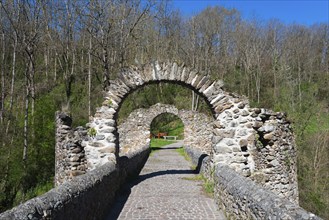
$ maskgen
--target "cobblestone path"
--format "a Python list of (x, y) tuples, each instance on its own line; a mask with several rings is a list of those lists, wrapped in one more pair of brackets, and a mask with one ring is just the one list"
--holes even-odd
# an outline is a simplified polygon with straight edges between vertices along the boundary
[(189, 219), (208, 220), (213, 219), (217, 219), (221, 220), (225, 218), (222, 212), (217, 210), (215, 202), (204, 193), (202, 189), (202, 181), (191, 180), (195, 175), (191, 169), (190, 165), (175, 149), (182, 146), (182, 142), (168, 145), (156, 151), (150, 156), (138, 178), (134, 183), (126, 184), (106, 220), (121, 219), (127, 219), (131, 220), (136, 219), (174, 219), (178, 220)]

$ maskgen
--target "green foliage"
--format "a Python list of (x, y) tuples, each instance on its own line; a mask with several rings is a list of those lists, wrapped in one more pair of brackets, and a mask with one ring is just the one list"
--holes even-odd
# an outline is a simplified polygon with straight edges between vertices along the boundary
[(167, 132), (168, 134), (168, 136), (179, 136), (176, 138), (180, 139), (184, 139), (184, 125), (180, 118), (179, 117), (172, 114), (164, 113), (166, 114), (162, 114), (153, 119), (152, 123), (151, 124), (151, 132), (152, 134), (156, 134), (159, 132)]
[(16, 194), (13, 202), (14, 206), (18, 205), (23, 201), (25, 201), (31, 198), (33, 198), (41, 195), (47, 192), (53, 188), (54, 187), (53, 182), (54, 181), (49, 181), (51, 182), (41, 183), (37, 184), (34, 188), (29, 189), (28, 191), (24, 193), (23, 191), (19, 190)]
[[(116, 78), (121, 67), (133, 65), (143, 65), (156, 59), (162, 61), (172, 60), (206, 73), (210, 79), (222, 79), (225, 83), (224, 90), (247, 96), (252, 106), (271, 108), (277, 111), (285, 111), (293, 122), (298, 148), (298, 169), (300, 197), (300, 204), (309, 211), (314, 212), (324, 218), (329, 220), (329, 208), (328, 165), (323, 159), (329, 157), (327, 136), (329, 128), (329, 93), (328, 54), (324, 53), (328, 44), (328, 23), (309, 26), (297, 25), (286, 25), (279, 22), (249, 21), (243, 20), (238, 11), (217, 7), (209, 7), (193, 17), (193, 23), (190, 18), (182, 19), (179, 12), (166, 8), (166, 13), (161, 13), (163, 2), (157, 0), (151, 10), (142, 11), (137, 1), (108, 1), (111, 10), (105, 10), (98, 16), (89, 16), (86, 23), (85, 16), (77, 16), (79, 11), (87, 10), (93, 15), (99, 13), (85, 4), (75, 4), (75, 1), (68, 2), (68, 7), (58, 4), (43, 4), (43, 1), (35, 1), (35, 4), (17, 4), (13, 1), (3, 1), (1, 11), (7, 8), (10, 13), (1, 13), (1, 28), (6, 37), (0, 40), (4, 48), (0, 52), (5, 57), (1, 64), (5, 76), (1, 80), (1, 90), (4, 94), (4, 120), (0, 125), (0, 212), (36, 194), (32, 193), (33, 189), (43, 188), (38, 184), (48, 183), (54, 174), (54, 111), (65, 109), (69, 111), (73, 119), (73, 127), (87, 123), (89, 106), (93, 110), (103, 102), (103, 89), (111, 82), (107, 80)], [(191, 109), (192, 99), (191, 90), (186, 87), (169, 83), (161, 83), (144, 86), (127, 96), (119, 112), (118, 124), (136, 108), (146, 108), (158, 103), (171, 104), (180, 109)], [(43, 21), (50, 28), (47, 34), (41, 27), (37, 30), (26, 29), (26, 38), (18, 35), (19, 41), (16, 53), (15, 80), (14, 91), (11, 97), (10, 87), (14, 41), (14, 33), (22, 34), (22, 30), (13, 31), (14, 28), (28, 27), (35, 25), (39, 26)], [(183, 127), (181, 121), (170, 116), (165, 116), (153, 125), (153, 131), (166, 131), (183, 139)], [(34, 97), (30, 97), (28, 141), (28, 158), (26, 162), (22, 162), (25, 95), (28, 88), (32, 94), (32, 86), (35, 91)], [(88, 65), (89, 36), (90, 24), (100, 28), (105, 28), (104, 35), (93, 35), (91, 48), (93, 56), (91, 66)], [(26, 48), (21, 46), (21, 40), (32, 44), (34, 67), (33, 77), (27, 69)], [(30, 19), (21, 19), (18, 15), (22, 5), (30, 12), (42, 7), (42, 13)], [(210, 107), (201, 96), (198, 110), (211, 116)], [(122, 19), (128, 24), (134, 24), (136, 16), (140, 18), (133, 29), (129, 28), (122, 29)], [(90, 104), (88, 78), (89, 67), (92, 74)], [(125, 16), (125, 11), (135, 11), (135, 16)], [(63, 19), (62, 14), (71, 14), (74, 19)], [(35, 102), (35, 110), (33, 116), (31, 109), (32, 98)], [(65, 30), (71, 30), (74, 36), (65, 35)], [(14, 102), (12, 110), (8, 109), (12, 97)], [(109, 22), (107, 26), (102, 26), (105, 20)], [(40, 37), (30, 39), (35, 34)], [(14, 25), (21, 21), (23, 25)], [(104, 46), (104, 42), (101, 38), (107, 39)], [(27, 89), (26, 80), (30, 84)]]
[(206, 194), (211, 197), (213, 197), (214, 191), (214, 186), (215, 186), (213, 181), (209, 180), (201, 174), (197, 174), (199, 175), (195, 175), (192, 177), (183, 177), (183, 179), (194, 181), (203, 181), (203, 189)]
[(95, 128), (89, 128), (88, 131), (88, 135), (91, 137), (95, 137), (97, 134), (97, 132)]
[(178, 148), (176, 150), (179, 154), (185, 158), (185, 160), (190, 161), (191, 161), (191, 159), (187, 154), (185, 151), (186, 150), (182, 147)]
[(152, 138), (150, 144), (151, 151), (152, 150), (156, 150), (162, 147), (170, 144), (175, 143), (175, 142), (167, 140), (162, 139)]
[(204, 179), (204, 183), (203, 187), (205, 191), (209, 196), (213, 197), (214, 189), (214, 182), (211, 181), (205, 178)]
[[(128, 95), (123, 103), (119, 113), (119, 123), (125, 118), (134, 110), (140, 108), (147, 108), (157, 103), (168, 104), (175, 105), (179, 109), (191, 109), (192, 96), (191, 90), (188, 88), (183, 86), (170, 83), (162, 83), (158, 84), (151, 84), (147, 86), (140, 88)], [(211, 112), (209, 107), (205, 100), (201, 97), (199, 101), (199, 106), (198, 110), (206, 114), (211, 115)]]
[(109, 108), (110, 107), (113, 105), (112, 100), (108, 99), (110, 100), (106, 100), (106, 104)]
[[(183, 179), (195, 181), (199, 181), (202, 180), (203, 182), (203, 189), (206, 194), (211, 197), (213, 197), (214, 189), (214, 182), (210, 180), (209, 180), (201, 174), (199, 174), (192, 177), (186, 177)], [(182, 146), (181, 148), (177, 148), (176, 151), (188, 161), (191, 161), (191, 159), (186, 152)]]
[(170, 144), (175, 143), (175, 142), (162, 139), (152, 138), (150, 144), (151, 151), (151, 155), (152, 155), (154, 151), (161, 149), (162, 147)]

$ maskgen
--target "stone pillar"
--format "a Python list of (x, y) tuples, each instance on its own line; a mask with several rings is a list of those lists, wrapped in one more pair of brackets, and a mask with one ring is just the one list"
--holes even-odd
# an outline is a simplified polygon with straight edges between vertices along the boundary
[(71, 179), (76, 176), (86, 173), (87, 162), (86, 160), (84, 148), (82, 145), (82, 141), (88, 139), (87, 132), (86, 128), (82, 127), (78, 127), (75, 129), (71, 129), (72, 120), (67, 114), (60, 112), (56, 112), (56, 136), (55, 159), (55, 186), (62, 184), (62, 183)]
[(66, 172), (67, 167), (66, 165), (66, 161), (68, 153), (66, 148), (67, 140), (71, 137), (68, 137), (72, 135), (71, 123), (72, 125), (72, 119), (66, 114), (62, 112), (57, 111), (55, 114), (56, 127), (55, 136), (55, 142), (56, 140), (55, 149), (55, 176), (54, 181), (56, 186), (60, 185), (62, 183), (68, 178)]

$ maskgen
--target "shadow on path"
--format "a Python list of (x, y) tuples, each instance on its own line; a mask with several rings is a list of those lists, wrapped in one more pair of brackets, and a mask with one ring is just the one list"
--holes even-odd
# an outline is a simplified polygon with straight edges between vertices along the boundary
[[(119, 217), (128, 199), (131, 194), (132, 190), (133, 187), (148, 179), (155, 177), (169, 175), (192, 175), (199, 174), (201, 166), (203, 159), (208, 155), (204, 155), (204, 154), (199, 157), (197, 167), (194, 169), (169, 169), (151, 172), (149, 173), (139, 175), (138, 177), (132, 180), (127, 180), (127, 181), (121, 188), (118, 192), (115, 200), (108, 214), (105, 219), (111, 220), (116, 219)], [(157, 151), (178, 149), (183, 147), (181, 147), (181, 143), (175, 143), (162, 147), (157, 148), (151, 150)]]
[(131, 193), (131, 189), (136, 185), (147, 179), (154, 177), (166, 175), (185, 174), (198, 174), (197, 169), (195, 170), (182, 170), (170, 169), (172, 170), (168, 170), (158, 171), (142, 175), (139, 175), (137, 178), (126, 183), (123, 186), (119, 191), (114, 202), (110, 212), (105, 219), (109, 220), (113, 220), (118, 218), (123, 208)]

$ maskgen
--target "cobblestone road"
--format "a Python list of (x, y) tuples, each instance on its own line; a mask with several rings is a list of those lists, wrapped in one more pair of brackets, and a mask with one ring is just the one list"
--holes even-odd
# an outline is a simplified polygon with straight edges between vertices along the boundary
[(202, 220), (219, 219), (221, 220), (225, 218), (222, 212), (217, 210), (215, 203), (212, 198), (209, 198), (202, 190), (202, 181), (189, 180), (195, 176), (189, 165), (192, 165), (174, 150), (182, 145), (181, 143), (177, 143), (168, 145), (159, 150), (155, 151), (149, 158), (137, 180), (130, 184), (126, 184), (106, 220), (121, 219), (127, 219), (131, 220), (136, 219), (180, 219), (195, 219)]

